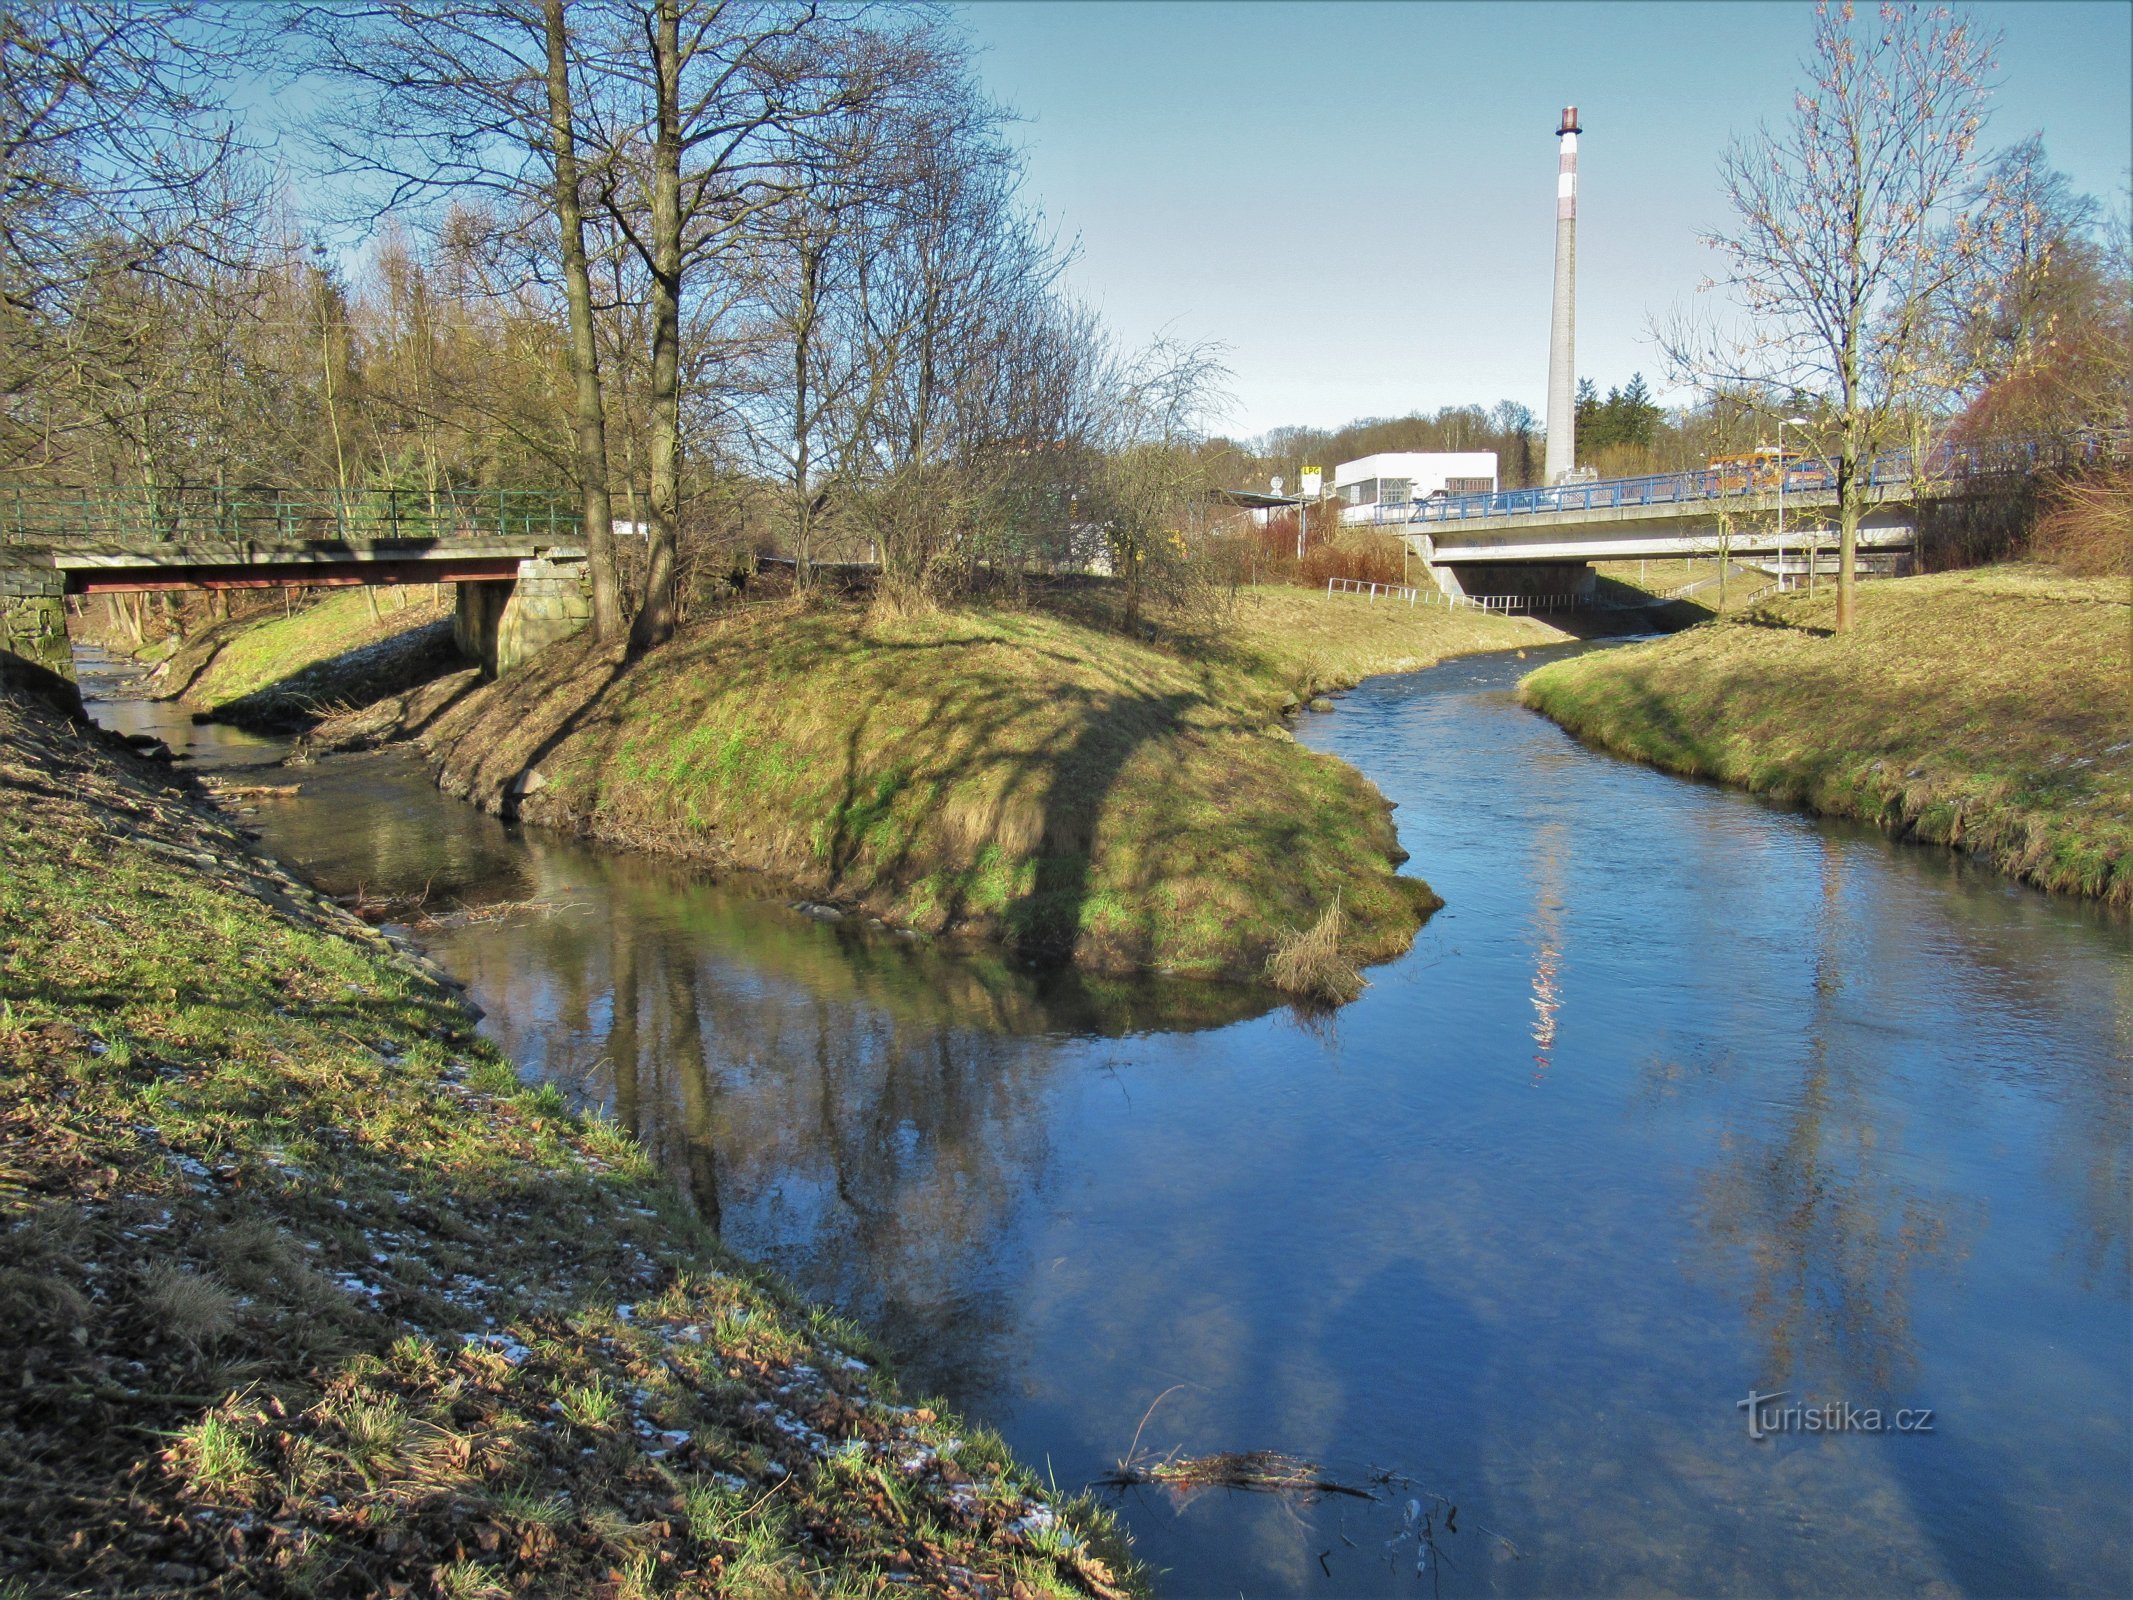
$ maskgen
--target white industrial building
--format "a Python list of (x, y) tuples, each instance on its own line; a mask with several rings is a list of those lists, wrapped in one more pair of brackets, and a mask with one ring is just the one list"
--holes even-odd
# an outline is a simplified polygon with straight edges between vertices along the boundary
[(1493, 493), (1499, 488), (1497, 454), (1492, 451), (1467, 452), (1385, 452), (1335, 466), (1333, 486), (1343, 522), (1369, 522), (1377, 519), (1379, 506), (1392, 507), (1435, 496)]

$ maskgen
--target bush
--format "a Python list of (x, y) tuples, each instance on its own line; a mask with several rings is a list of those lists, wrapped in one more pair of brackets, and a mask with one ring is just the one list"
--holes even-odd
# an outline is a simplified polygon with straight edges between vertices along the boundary
[(2059, 480), (2046, 492), (2044, 509), (2038, 519), (2032, 541), (2032, 554), (2075, 577), (2133, 576), (2133, 466), (2122, 463), (2093, 474)]

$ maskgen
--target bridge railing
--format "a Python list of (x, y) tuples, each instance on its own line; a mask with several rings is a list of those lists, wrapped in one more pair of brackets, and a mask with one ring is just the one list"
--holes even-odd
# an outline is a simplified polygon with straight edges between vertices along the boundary
[(0, 489), (0, 543), (32, 546), (137, 545), (183, 542), (245, 542), (268, 545), (307, 542), (441, 541), (485, 537), (574, 539), (581, 521), (576, 501), (548, 491), (499, 489), (226, 490), (208, 487), (149, 490), (132, 488), (74, 489), (21, 486)]
[[(1669, 473), (1394, 503), (1377, 506), (1372, 520), (1380, 525), (1445, 522), (1519, 515), (1650, 506), (1775, 494), (1780, 486), (1778, 472), (1743, 463)], [(1910, 450), (1885, 451), (1866, 462), (1867, 487), (1878, 490), (1907, 486), (1920, 478), (1935, 484), (1977, 475), (2034, 472), (2058, 452), (2034, 441), (2005, 441), (1975, 446), (1938, 445), (1926, 456), (1922, 472), (1914, 471)], [(1834, 465), (1816, 457), (1787, 463), (1781, 485), (1787, 493), (1827, 491), (1837, 488)], [(2086, 441), (2077, 451), (2084, 458), (2119, 448), (2113, 440)]]

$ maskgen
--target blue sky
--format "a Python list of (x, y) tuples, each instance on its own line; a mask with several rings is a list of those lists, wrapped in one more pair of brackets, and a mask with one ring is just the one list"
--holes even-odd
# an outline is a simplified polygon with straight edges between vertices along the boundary
[[(987, 88), (1021, 114), (1030, 200), (1082, 249), (1071, 281), (1131, 341), (1162, 331), (1225, 343), (1237, 405), (1225, 425), (1238, 434), (1511, 397), (1543, 410), (1557, 115), (1577, 103), (1582, 119), (1578, 369), (1608, 387), (1640, 369), (1659, 388), (1661, 362), (1646, 333), (1652, 315), (1689, 299), (1715, 260), (1696, 235), (1725, 222), (1715, 163), (1729, 137), (1786, 115), (1813, 27), (1808, 4), (984, 4), (961, 6)], [(2053, 162), (2091, 193), (2123, 196), (2133, 162), (2133, 3), (1973, 5), (1975, 16), (2006, 34), (1988, 141), (2000, 145), (2041, 130)]]

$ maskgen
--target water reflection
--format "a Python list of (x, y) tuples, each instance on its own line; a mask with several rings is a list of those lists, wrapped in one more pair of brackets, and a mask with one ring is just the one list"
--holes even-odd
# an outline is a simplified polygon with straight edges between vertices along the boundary
[[(2133, 1583), (2122, 1490), (2133, 1467), (2126, 1357), (2133, 969), (2122, 919), (2012, 888), (1971, 864), (1590, 755), (1509, 700), (1519, 663), (1474, 659), (1358, 691), (1306, 735), (1364, 767), (1399, 805), (1403, 842), (1448, 901), (1412, 957), (1376, 971), (1363, 999), (1315, 1029), (1234, 990), (1058, 978), (794, 914), (770, 890), (507, 828), (442, 798), (403, 756), (306, 768), (302, 801), (259, 811), (270, 844), (332, 890), (427, 895), (432, 909), (515, 901), (546, 909), (422, 934), (491, 1012), (486, 1026), (522, 1065), (623, 1118), (727, 1239), (879, 1329), (917, 1383), (972, 1409), (1064, 1485), (1085, 1482), (1124, 1450), (1153, 1397), (1183, 1382), (1148, 1425), (1158, 1449), (1291, 1449), (1354, 1477), (1396, 1473), (1384, 1503), (1134, 1498), (1125, 1511), (1172, 1593), (2118, 1592)], [(1751, 1387), (1936, 1407), (1932, 1439), (1748, 1439), (1735, 1403)], [(1511, 1540), (1452, 1544), (1453, 1566), (1417, 1573), (1399, 1502), (1433, 1490)]]
[(787, 1270), (882, 1333), (921, 1386), (972, 1398), (1001, 1391), (1017, 1358), (1010, 1293), (1026, 1266), (1010, 1247), (1017, 1215), (1041, 1204), (1050, 1155), (1048, 1106), (1061, 1039), (1138, 1036), (1152, 1023), (1217, 1025), (1267, 1009), (1267, 998), (1220, 987), (1033, 975), (999, 960), (918, 947), (883, 930), (814, 924), (784, 907), (658, 863), (600, 858), (548, 838), (528, 836), (509, 896), (557, 909), (516, 922), (506, 939), (485, 925), (431, 936), (435, 949), (483, 995), (497, 1039), (514, 1058), (623, 1120), (736, 1248)]
[(1559, 978), (1562, 956), (1561, 857), (1564, 845), (1562, 824), (1549, 821), (1535, 832), (1536, 881), (1533, 918), (1535, 947), (1531, 1002), (1535, 1015), (1531, 1034), (1535, 1045), (1533, 1081), (1537, 1087), (1547, 1074), (1557, 1030), (1557, 1014), (1563, 1002)]

